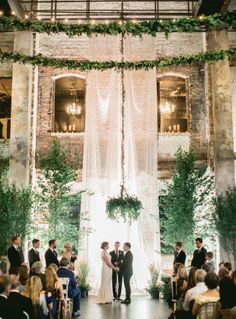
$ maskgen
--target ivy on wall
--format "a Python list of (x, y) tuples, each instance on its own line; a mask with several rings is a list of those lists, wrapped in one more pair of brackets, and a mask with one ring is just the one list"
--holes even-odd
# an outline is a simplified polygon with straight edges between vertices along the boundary
[(28, 30), (33, 32), (46, 33), (56, 33), (63, 32), (69, 36), (78, 36), (84, 34), (90, 36), (93, 34), (112, 35), (123, 34), (130, 34), (134, 36), (141, 36), (144, 34), (148, 34), (154, 36), (159, 32), (163, 32), (167, 34), (173, 32), (195, 32), (205, 30), (220, 28), (224, 28), (231, 29), (236, 27), (236, 12), (228, 12), (221, 14), (218, 13), (210, 16), (201, 16), (197, 18), (193, 17), (181, 18), (163, 21), (159, 20), (144, 21), (137, 23), (130, 21), (122, 22), (99, 23), (87, 22), (80, 24), (74, 24), (58, 22), (49, 22), (37, 20), (27, 20), (29, 19), (22, 20), (16, 17), (5, 17), (7, 16), (0, 17), (0, 31), (7, 31), (11, 30), (16, 31)]
[(232, 49), (224, 50), (208, 51), (201, 53), (190, 55), (174, 57), (162, 58), (155, 60), (131, 61), (132, 62), (126, 61), (119, 62), (117, 61), (107, 61), (103, 62), (93, 61), (84, 61), (70, 60), (51, 57), (40, 55), (30, 56), (15, 52), (5, 52), (0, 49), (0, 63), (8, 61), (41, 66), (48, 67), (58, 68), (77, 69), (83, 71), (99, 70), (101, 71), (109, 69), (122, 70), (139, 70), (144, 69), (146, 70), (156, 68), (154, 67), (160, 68), (176, 66), (191, 65), (198, 63), (213, 63), (227, 58), (230, 59), (236, 56), (236, 48), (230, 48)]

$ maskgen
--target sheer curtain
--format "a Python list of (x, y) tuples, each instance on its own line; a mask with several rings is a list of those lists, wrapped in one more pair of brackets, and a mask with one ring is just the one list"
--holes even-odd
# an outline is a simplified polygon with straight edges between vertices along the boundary
[[(125, 111), (125, 162), (126, 184), (129, 194), (136, 194), (142, 201), (144, 207), (140, 219), (130, 226), (124, 223), (117, 223), (106, 218), (105, 205), (108, 197), (119, 194), (120, 188), (121, 163), (120, 156), (121, 114), (121, 73), (114, 70), (106, 71), (92, 71), (88, 74), (87, 83), (86, 106), (86, 118), (83, 175), (84, 187), (93, 193), (93, 195), (84, 195), (82, 202), (82, 212), (88, 211), (89, 220), (82, 226), (91, 230), (84, 239), (81, 248), (83, 257), (87, 259), (90, 269), (91, 283), (95, 292), (99, 285), (101, 263), (100, 258), (100, 245), (102, 241), (109, 241), (111, 250), (116, 239), (121, 242), (130, 241), (134, 257), (134, 271), (133, 284), (136, 289), (142, 289), (147, 285), (148, 275), (148, 265), (158, 259), (159, 242), (157, 233), (158, 227), (157, 192), (156, 186), (157, 182), (157, 117), (156, 78), (155, 71), (125, 71), (125, 88), (126, 92)], [(90, 39), (90, 60), (120, 60), (120, 36), (98, 36)], [(151, 38), (147, 37), (142, 40), (128, 37), (124, 40), (125, 60), (151, 58), (154, 51), (154, 45)]]

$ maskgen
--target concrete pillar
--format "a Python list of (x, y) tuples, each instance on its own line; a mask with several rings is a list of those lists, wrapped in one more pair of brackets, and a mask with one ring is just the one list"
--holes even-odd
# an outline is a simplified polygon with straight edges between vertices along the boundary
[[(210, 67), (210, 77), (212, 92), (211, 91), (212, 99), (213, 134), (214, 144), (214, 161), (215, 173), (216, 187), (218, 191), (225, 191), (227, 188), (235, 185), (234, 174), (234, 163), (233, 140), (232, 111), (232, 92), (230, 71), (230, 67), (228, 59), (211, 64)], [(227, 30), (214, 30), (209, 32), (208, 39), (208, 46), (210, 50), (229, 49), (228, 34)]]
[[(19, 187), (23, 187), (29, 185), (30, 144), (31, 111), (32, 80), (32, 66), (15, 63), (13, 65), (12, 88), (12, 100), (11, 123), (10, 153), (9, 181)], [(22, 32), (15, 32), (14, 47), (14, 51), (30, 55), (32, 54), (33, 42), (33, 37), (31, 32), (26, 31)]]

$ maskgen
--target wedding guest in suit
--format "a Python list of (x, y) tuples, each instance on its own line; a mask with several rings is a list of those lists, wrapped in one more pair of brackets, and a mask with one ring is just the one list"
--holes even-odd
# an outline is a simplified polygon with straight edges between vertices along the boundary
[(10, 292), (11, 284), (9, 276), (3, 275), (1, 276), (0, 277), (0, 318), (5, 319), (11, 319), (15, 318), (20, 319), (26, 319), (26, 317), (23, 313), (21, 309), (16, 305), (11, 303), (8, 299), (9, 294)]
[(24, 256), (21, 247), (20, 248), (21, 242), (21, 237), (19, 236), (13, 236), (12, 239), (12, 245), (8, 250), (8, 257), (10, 264), (9, 274), (18, 274), (19, 272), (19, 268), (24, 262)]
[(34, 310), (33, 305), (31, 299), (20, 294), (20, 282), (17, 276), (15, 275), (10, 275), (11, 290), (9, 295), (8, 300), (9, 301), (14, 304), (18, 305), (21, 310), (27, 313), (30, 319), (35, 319)]
[(29, 265), (31, 269), (31, 265), (32, 266), (34, 262), (40, 261), (40, 256), (38, 251), (40, 244), (40, 243), (39, 239), (33, 239), (32, 243), (32, 247), (29, 251), (28, 253)]
[(195, 242), (196, 246), (196, 250), (194, 252), (192, 262), (191, 261), (191, 266), (194, 266), (198, 268), (199, 269), (203, 266), (205, 262), (206, 256), (207, 251), (206, 250), (203, 246), (203, 242), (202, 238), (196, 238)]
[(128, 304), (132, 303), (131, 302), (131, 295), (130, 280), (133, 274), (133, 265), (132, 267), (133, 261), (133, 255), (130, 250), (131, 249), (131, 245), (129, 242), (125, 242), (127, 243), (124, 243), (123, 249), (125, 253), (123, 261), (120, 268), (121, 268), (122, 274), (124, 279), (124, 283), (126, 292), (126, 296), (125, 300), (121, 301), (121, 303)]
[[(113, 296), (113, 300), (120, 300), (121, 293), (122, 287), (122, 272), (120, 271), (118, 272), (114, 270), (112, 270), (112, 280)], [(124, 258), (124, 252), (121, 250), (119, 250), (120, 246), (120, 242), (116, 241), (114, 245), (114, 250), (110, 252), (111, 259), (111, 263), (116, 267), (120, 267), (121, 264)], [(117, 284), (118, 282), (118, 286)]]
[(186, 258), (186, 254), (185, 253), (182, 249), (182, 243), (180, 242), (176, 242), (175, 247), (175, 253), (174, 260), (173, 264), (180, 263), (184, 265), (185, 265)]
[(61, 278), (69, 278), (68, 294), (69, 298), (72, 298), (73, 300), (73, 317), (79, 317), (80, 315), (80, 303), (81, 293), (80, 289), (76, 287), (76, 281), (74, 273), (69, 269), (70, 263), (70, 262), (69, 258), (65, 258), (65, 257), (60, 260), (60, 267), (57, 273), (58, 277)]
[(57, 243), (55, 239), (53, 239), (49, 241), (49, 248), (46, 252), (45, 255), (46, 267), (47, 267), (51, 264), (53, 263), (57, 265), (59, 268), (59, 262), (57, 258), (57, 253), (56, 251)]

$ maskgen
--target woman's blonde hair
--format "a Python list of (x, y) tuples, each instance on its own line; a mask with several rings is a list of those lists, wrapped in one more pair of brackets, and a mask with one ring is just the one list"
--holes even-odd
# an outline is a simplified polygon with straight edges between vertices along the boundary
[(41, 280), (40, 278), (36, 276), (33, 276), (29, 278), (26, 283), (26, 288), (25, 290), (22, 294), (27, 297), (31, 299), (33, 304), (38, 304), (39, 302), (40, 294), (42, 291), (42, 285)]
[(187, 273), (186, 269), (184, 265), (181, 265), (178, 269), (177, 275), (178, 279), (185, 279), (186, 281), (187, 277)]
[(52, 266), (48, 266), (45, 271), (46, 287), (46, 288), (50, 290), (51, 289), (55, 289), (55, 284), (58, 280), (58, 277), (55, 270)]
[(64, 249), (67, 250), (71, 251), (72, 249), (71, 243), (70, 242), (66, 242), (64, 245)]

